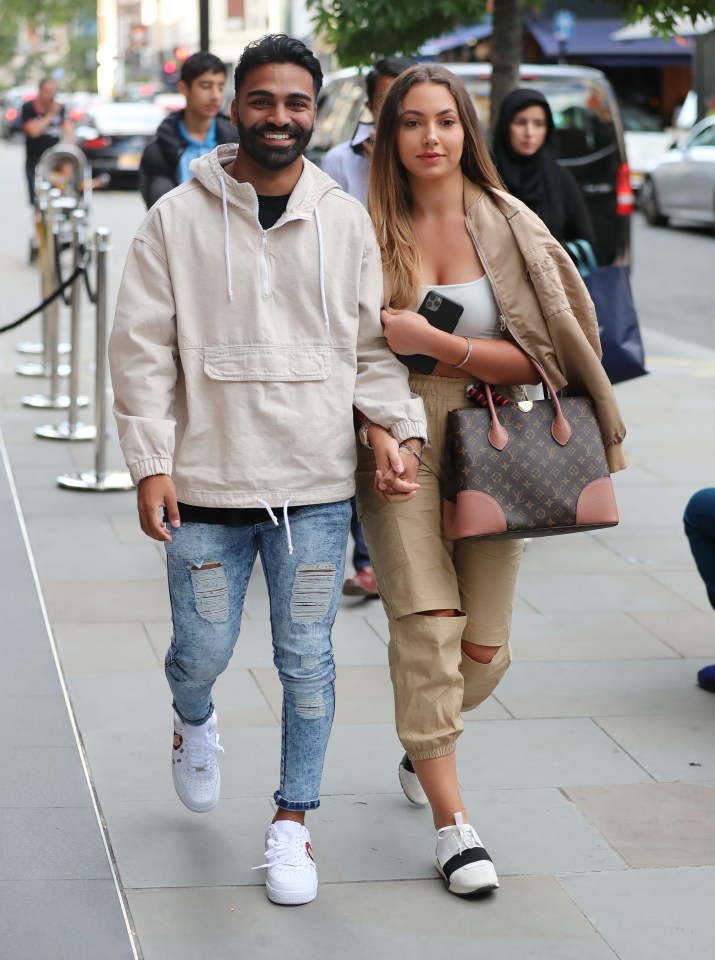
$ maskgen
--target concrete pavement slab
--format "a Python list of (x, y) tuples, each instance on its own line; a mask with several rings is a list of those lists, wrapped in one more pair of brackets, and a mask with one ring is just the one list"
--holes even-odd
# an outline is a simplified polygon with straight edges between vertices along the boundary
[[(582, 813), (633, 868), (695, 866), (710, 866), (715, 859), (715, 790), (711, 784), (657, 783), (592, 787), (570, 787), (564, 791)], [(663, 824), (668, 824), (667, 832), (662, 829)]]
[(234, 960), (240, 948), (241, 960), (263, 960), (267, 955), (284, 953), (287, 943), (295, 960), (334, 960), (337, 952), (343, 960), (363, 960), (367, 957), (408, 956), (412, 960), (434, 960), (435, 956), (464, 955), (467, 951), (496, 960), (576, 960), (617, 960), (615, 954), (551, 877), (506, 878), (498, 895), (480, 900), (461, 900), (446, 893), (442, 880), (406, 881), (398, 883), (360, 883), (357, 897), (354, 884), (323, 884), (316, 901), (298, 910), (279, 910), (267, 901), (264, 891), (257, 887), (201, 889), (177, 891), (129, 891), (130, 906), (144, 950), (144, 960), (194, 960), (200, 955), (217, 960)]
[(564, 613), (579, 613), (584, 616), (605, 611), (635, 612), (653, 610), (690, 610), (693, 605), (668, 586), (668, 582), (659, 583), (654, 574), (634, 572), (632, 567), (628, 572), (608, 574), (578, 574), (562, 573), (557, 577), (546, 577), (541, 573), (520, 573), (517, 585), (518, 594), (535, 610), (543, 614)]
[(65, 674), (88, 673), (100, 673), (110, 670), (118, 672), (137, 672), (161, 668), (161, 664), (141, 623), (131, 622), (105, 623), (64, 623), (55, 625), (54, 632)]
[(0, 847), (6, 867), (2, 871), (2, 880), (40, 880), (63, 879), (70, 880), (99, 878), (110, 879), (111, 875), (105, 851), (100, 844), (87, 844), (86, 839), (97, 832), (97, 823), (94, 810), (90, 807), (26, 807), (3, 810), (0, 820)]
[[(712, 694), (695, 687), (691, 695), (702, 701), (704, 707), (711, 711), (698, 716), (659, 715), (630, 717), (604, 717), (596, 719), (597, 724), (656, 780), (693, 782), (715, 780), (715, 739), (713, 735), (713, 711)], [(715, 822), (715, 805), (712, 818)]]
[(657, 612), (637, 612), (629, 615), (653, 635), (684, 657), (694, 658), (715, 656), (715, 619), (712, 611), (691, 610), (675, 612), (663, 611)]
[(599, 873), (562, 878), (561, 885), (597, 931), (613, 949), (620, 960), (643, 960), (645, 950), (649, 960), (670, 960), (674, 957), (682, 957), (688, 960), (710, 960), (712, 953), (712, 893), (715, 888), (715, 866), (695, 868), (680, 868)]
[(677, 657), (678, 653), (668, 645), (655, 638), (650, 631), (632, 616), (625, 613), (594, 613), (586, 617), (576, 613), (553, 614), (517, 613), (513, 617), (511, 641), (515, 662), (546, 661), (562, 662), (571, 660), (604, 661), (669, 658)]
[(713, 705), (695, 686), (696, 673), (706, 662), (699, 660), (667, 659), (643, 661), (619, 661), (615, 667), (607, 662), (580, 662), (513, 664), (497, 692), (498, 698), (515, 717), (590, 717), (656, 715), (712, 716)]

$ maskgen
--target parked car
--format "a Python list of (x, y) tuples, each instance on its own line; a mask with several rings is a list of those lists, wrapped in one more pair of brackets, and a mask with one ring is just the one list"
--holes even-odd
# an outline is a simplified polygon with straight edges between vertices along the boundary
[(2, 94), (2, 106), (0, 116), (0, 134), (5, 140), (21, 133), (21, 116), (24, 103), (35, 98), (37, 91), (35, 86), (10, 88)]
[(108, 173), (114, 179), (136, 179), (143, 151), (148, 142), (153, 138), (158, 127), (165, 117), (165, 112), (150, 102), (105, 102), (89, 104), (81, 124), (75, 128), (75, 137), (77, 144), (85, 154), (94, 174)]
[(677, 218), (712, 225), (715, 231), (715, 116), (710, 116), (695, 125), (682, 142), (652, 162), (646, 170), (646, 176), (640, 195), (640, 205), (648, 223), (655, 226), (668, 224), (669, 218)]
[(651, 161), (666, 151), (676, 142), (677, 132), (663, 127), (658, 118), (638, 108), (622, 105), (621, 109), (627, 158), (630, 174), (630, 182), (634, 192), (639, 191), (643, 183), (646, 169)]
[[(628, 263), (630, 258), (630, 218), (634, 205), (620, 111), (610, 84), (601, 72), (587, 67), (540, 65), (522, 65), (520, 69), (521, 85), (541, 90), (551, 107), (556, 128), (551, 139), (552, 154), (557, 161), (570, 169), (583, 191), (596, 235), (596, 254), (600, 263)], [(356, 70), (345, 70), (331, 76), (325, 85), (319, 102), (317, 124), (308, 153), (309, 158), (319, 163), (327, 150), (351, 137), (359, 121), (364, 118), (365, 91), (362, 79)], [(489, 129), (491, 73), (491, 65), (481, 63), (445, 63), (444, 65), (462, 79), (474, 99), (480, 120), (485, 130)]]

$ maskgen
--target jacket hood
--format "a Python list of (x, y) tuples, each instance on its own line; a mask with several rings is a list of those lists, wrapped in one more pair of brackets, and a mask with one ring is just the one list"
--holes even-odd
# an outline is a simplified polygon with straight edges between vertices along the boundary
[[(194, 178), (210, 193), (221, 200), (224, 226), (224, 252), (228, 300), (233, 299), (230, 257), (230, 226), (229, 207), (238, 207), (258, 220), (258, 203), (257, 194), (252, 184), (235, 180), (226, 170), (235, 160), (239, 148), (238, 144), (222, 144), (207, 154), (192, 161), (189, 168)], [(315, 165), (303, 157), (303, 170), (290, 196), (285, 212), (275, 226), (290, 220), (302, 219), (315, 221), (319, 248), (319, 276), (323, 317), (326, 328), (330, 327), (325, 291), (325, 255), (322, 230), (318, 207), (320, 199), (329, 192), (340, 189), (338, 185)]]

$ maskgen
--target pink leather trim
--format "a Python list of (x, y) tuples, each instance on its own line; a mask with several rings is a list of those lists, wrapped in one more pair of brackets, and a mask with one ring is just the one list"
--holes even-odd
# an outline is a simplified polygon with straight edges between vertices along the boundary
[(576, 510), (576, 525), (618, 524), (619, 518), (611, 477), (602, 477), (591, 482), (583, 489), (578, 499)]
[(488, 433), (488, 439), (491, 446), (498, 450), (503, 450), (507, 443), (508, 439), (508, 433), (506, 429), (501, 423), (495, 414), (491, 421)]
[(562, 413), (559, 406), (557, 414), (552, 423), (551, 429), (551, 433), (555, 441), (561, 446), (565, 446), (572, 434), (572, 428)]
[(494, 498), (480, 491), (463, 491), (458, 493), (456, 504), (446, 499), (443, 503), (443, 520), (445, 536), (450, 540), (473, 536), (478, 536), (506, 532), (507, 526), (505, 514)]

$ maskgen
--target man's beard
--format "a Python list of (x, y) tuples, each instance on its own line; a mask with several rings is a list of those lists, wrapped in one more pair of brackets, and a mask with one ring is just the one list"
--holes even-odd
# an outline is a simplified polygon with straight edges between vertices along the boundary
[[(300, 157), (310, 141), (312, 134), (312, 129), (306, 130), (294, 124), (289, 124), (283, 127), (277, 127), (271, 124), (258, 125), (248, 128), (238, 118), (237, 123), (239, 146), (257, 164), (267, 170), (274, 171), (280, 171), (290, 166)], [(261, 135), (267, 132), (291, 134), (295, 138), (289, 147), (270, 147), (261, 139)]]

